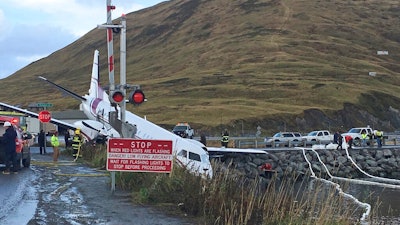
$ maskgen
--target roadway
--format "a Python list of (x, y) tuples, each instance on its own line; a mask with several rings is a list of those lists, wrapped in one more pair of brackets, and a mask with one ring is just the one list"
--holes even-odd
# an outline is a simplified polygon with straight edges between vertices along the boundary
[[(24, 168), (17, 174), (4, 175), (0, 173), (0, 224), (139, 224), (143, 225), (166, 224), (188, 225), (194, 223), (187, 218), (172, 215), (141, 205), (135, 205), (130, 201), (131, 193), (117, 189), (113, 194), (111, 191), (109, 174), (105, 171), (101, 171), (91, 168), (81, 163), (73, 162), (72, 156), (61, 155), (57, 164), (52, 163), (52, 148), (47, 148), (47, 154), (40, 155), (37, 147), (31, 147), (32, 163), (31, 168)], [(5, 170), (2, 166), (0, 170)]]
[[(311, 148), (313, 144), (320, 144), (318, 143), (306, 143), (306, 146), (303, 141), (290, 143), (288, 142), (275, 142), (275, 147), (269, 147), (265, 146), (265, 140), (261, 138), (253, 137), (230, 137), (229, 147), (242, 148), (244, 149), (249, 148), (271, 150), (297, 150), (296, 146), (297, 147), (306, 147)], [(381, 149), (391, 149), (400, 147), (400, 135), (394, 134), (385, 135), (384, 144)], [(207, 142), (207, 146), (214, 147), (220, 147), (221, 145), (220, 141), (220, 137), (206, 137)], [(365, 147), (371, 149), (373, 148), (377, 148), (376, 142), (373, 147)], [(354, 147), (353, 145), (353, 149), (362, 149), (362, 147)], [(199, 137), (195, 137), (194, 139), (199, 140)]]

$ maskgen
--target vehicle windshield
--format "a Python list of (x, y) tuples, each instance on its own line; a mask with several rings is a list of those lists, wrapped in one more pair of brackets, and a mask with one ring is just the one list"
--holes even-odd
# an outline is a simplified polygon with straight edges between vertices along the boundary
[(306, 136), (316, 136), (317, 135), (317, 131), (313, 131), (311, 132)]
[(173, 130), (174, 131), (185, 131), (187, 127), (188, 126), (175, 126)]
[(348, 133), (360, 133), (360, 130), (362, 129), (357, 128), (353, 128), (349, 130)]
[(280, 137), (281, 135), (281, 133), (277, 133), (272, 136), (274, 137)]

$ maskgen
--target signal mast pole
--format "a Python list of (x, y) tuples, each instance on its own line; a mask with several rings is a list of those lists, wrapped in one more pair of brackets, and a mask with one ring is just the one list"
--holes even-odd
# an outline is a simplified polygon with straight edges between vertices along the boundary
[[(111, 5), (111, 0), (107, 0), (107, 21), (106, 25), (98, 25), (98, 28), (107, 28), (107, 37), (108, 57), (109, 79), (110, 84), (109, 89), (110, 96), (114, 94), (115, 89), (114, 74), (114, 68), (113, 45), (113, 29), (116, 29), (118, 31), (123, 27), (119, 25), (113, 25), (112, 22), (111, 10), (115, 10), (115, 6)], [(123, 93), (123, 100), (120, 107), (121, 119), (123, 118), (123, 124), (125, 121), (125, 107), (126, 109), (125, 102), (125, 86), (122, 86), (122, 83), (126, 83), (126, 74), (125, 57), (126, 53), (124, 50), (124, 66), (121, 62), (121, 85), (119, 88)], [(111, 173), (111, 192), (115, 192), (115, 173), (113, 170)], [(113, 115), (109, 115), (111, 121), (111, 117), (117, 117), (117, 115)], [(125, 132), (119, 131), (122, 138), (124, 133)], [(127, 46), (125, 44), (122, 44), (122, 35), (121, 36), (121, 45)], [(126, 22), (124, 31), (126, 31)], [(121, 60), (122, 58), (122, 51), (121, 52)], [(115, 121), (119, 119), (115, 118)], [(121, 49), (122, 50), (122, 46)]]
[[(106, 25), (98, 25), (98, 28), (103, 29), (107, 29), (107, 40), (108, 56), (109, 78), (109, 92), (110, 102), (117, 104), (113, 100), (113, 94), (117, 93), (121, 94), (122, 101), (118, 103), (120, 106), (120, 120), (124, 125), (125, 121), (125, 115), (126, 105), (125, 101), (126, 91), (126, 19), (125, 15), (122, 15), (121, 20), (121, 25), (116, 25), (112, 24), (111, 10), (115, 10), (115, 6), (111, 5), (111, 0), (107, 0), (107, 21)], [(121, 32), (120, 56), (121, 60), (120, 84), (116, 87), (114, 79), (114, 67), (113, 44), (113, 32), (117, 33)], [(117, 121), (118, 119), (118, 115), (114, 113), (115, 114), (110, 114), (110, 120)], [(120, 129), (115, 129), (120, 132), (121, 137), (124, 137), (125, 132), (121, 131), (121, 127)]]
[[(115, 90), (114, 73), (114, 66), (113, 47), (113, 30), (111, 26), (106, 26), (107, 28), (107, 38), (108, 58), (109, 77), (110, 87), (110, 93), (114, 91)], [(116, 7), (111, 5), (111, 0), (107, 0), (107, 25), (112, 25), (112, 21), (111, 10), (114, 10), (115, 8)]]
[[(121, 17), (121, 25), (116, 25), (112, 24), (111, 11), (116, 7), (111, 5), (111, 0), (107, 0), (107, 25), (98, 25), (98, 28), (108, 29), (107, 30), (108, 64), (109, 68), (109, 76), (110, 86), (109, 91), (110, 103), (115, 106), (120, 105), (120, 120), (117, 119), (118, 115), (114, 112), (110, 112), (109, 119), (111, 125), (119, 132), (121, 137), (126, 138), (133, 137), (136, 133), (137, 129), (134, 125), (126, 122), (126, 89), (132, 87), (132, 85), (127, 85), (126, 82), (126, 17), (123, 13)], [(120, 85), (115, 86), (114, 77), (114, 68), (113, 45), (113, 32), (120, 33)], [(134, 104), (138, 105), (146, 101), (144, 94), (140, 89), (140, 86), (135, 86), (135, 90), (129, 95), (129, 101)], [(112, 182), (110, 191), (115, 192), (115, 173), (113, 170), (111, 173)]]
[[(126, 95), (126, 45), (126, 18), (125, 14), (122, 14), (121, 19), (121, 24), (120, 45), (120, 84), (122, 88), (122, 92), (125, 97)], [(120, 114), (121, 122), (125, 124), (126, 118), (125, 120), (126, 106), (126, 102), (125, 100), (120, 103)]]

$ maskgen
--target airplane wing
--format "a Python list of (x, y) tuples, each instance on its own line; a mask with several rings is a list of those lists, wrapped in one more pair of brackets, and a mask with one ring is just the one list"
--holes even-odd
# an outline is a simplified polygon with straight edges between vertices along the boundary
[[(103, 125), (98, 123), (100, 122), (87, 120), (88, 121), (78, 121), (73, 124), (68, 123), (57, 119), (52, 118), (49, 122), (67, 129), (75, 130), (79, 128), (86, 139), (90, 141), (91, 140), (100, 134), (103, 134), (102, 130)], [(13, 111), (19, 112), (31, 117), (38, 118), (38, 113), (33, 112), (14, 106), (1, 102), (0, 103), (0, 107), (1, 107), (8, 110)]]
[[(7, 109), (7, 110), (16, 111), (35, 118), (38, 118), (38, 113), (36, 113), (14, 106), (1, 102), (0, 101), (0, 106)], [(53, 118), (51, 118), (50, 123), (52, 123), (65, 128), (74, 130), (78, 128), (73, 125)]]
[(206, 149), (209, 154), (214, 154), (235, 153), (241, 153), (260, 154), (269, 154), (263, 149), (256, 149), (248, 148), (244, 149), (236, 148), (215, 147), (207, 147), (202, 143), (196, 140), (192, 139), (184, 139), (199, 146), (204, 149)]
[(216, 147), (207, 147), (208, 152), (213, 153), (243, 153), (260, 154), (269, 154), (265, 151), (260, 149), (250, 149), (252, 148), (246, 149), (234, 148)]

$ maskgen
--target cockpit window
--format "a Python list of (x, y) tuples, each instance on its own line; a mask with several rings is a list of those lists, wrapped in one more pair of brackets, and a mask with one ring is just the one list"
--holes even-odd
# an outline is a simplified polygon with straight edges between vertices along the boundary
[(195, 153), (189, 152), (189, 159), (201, 162), (201, 160), (200, 155)]
[(187, 151), (186, 150), (182, 150), (176, 155), (181, 156), (186, 158), (187, 156)]
[(201, 157), (202, 162), (209, 163), (209, 158), (208, 154), (202, 154)]

